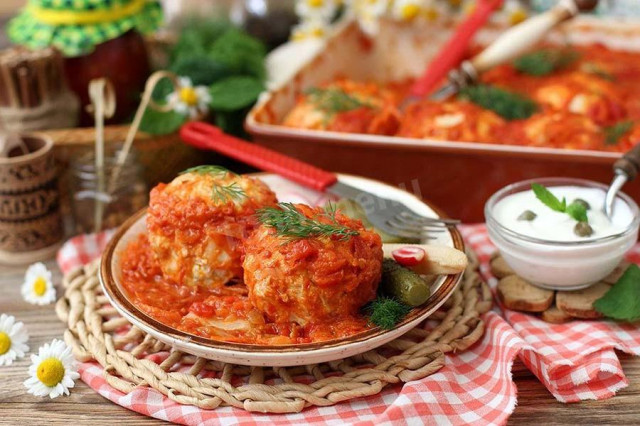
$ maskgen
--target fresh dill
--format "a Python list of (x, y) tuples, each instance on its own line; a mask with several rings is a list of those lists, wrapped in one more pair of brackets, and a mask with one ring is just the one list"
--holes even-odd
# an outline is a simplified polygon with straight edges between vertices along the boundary
[(369, 322), (383, 329), (388, 330), (392, 329), (408, 314), (411, 309), (408, 305), (402, 303), (395, 299), (383, 296), (378, 296), (377, 298), (365, 306), (364, 310), (369, 316)]
[(543, 49), (523, 55), (513, 62), (514, 68), (520, 72), (535, 76), (543, 76), (566, 67), (578, 59), (580, 55), (577, 51), (569, 49)]
[(222, 166), (214, 165), (202, 165), (190, 168), (189, 168), (181, 172), (180, 174), (195, 173), (201, 175), (213, 175), (217, 176), (220, 175), (229, 174), (236, 175), (226, 168)]
[(228, 185), (214, 185), (213, 188), (212, 197), (215, 201), (220, 202), (225, 202), (229, 200), (237, 200), (242, 198), (246, 198), (247, 196), (243, 189), (235, 182)]
[[(260, 222), (265, 225), (274, 228), (278, 235), (293, 239), (299, 239), (315, 237), (337, 237), (341, 240), (346, 240), (353, 236), (359, 235), (358, 231), (349, 228), (339, 223), (336, 217), (336, 211), (335, 206), (330, 203), (325, 207), (324, 212), (320, 213), (312, 218), (308, 218), (297, 209), (293, 203), (279, 203), (278, 208), (272, 207), (265, 208), (258, 210), (257, 214)], [(319, 220), (323, 218), (328, 219), (329, 223), (325, 223)]]
[(330, 114), (332, 114), (354, 110), (362, 107), (367, 108), (373, 108), (372, 105), (357, 98), (337, 88), (310, 88), (304, 92), (309, 96), (309, 100), (313, 103), (315, 107)]
[(531, 99), (523, 95), (490, 85), (479, 84), (463, 88), (459, 95), (461, 99), (465, 99), (493, 112), (508, 120), (525, 119), (534, 114), (538, 109), (538, 105)]
[(622, 121), (612, 125), (604, 128), (605, 140), (605, 145), (616, 145), (622, 137), (630, 131), (633, 126), (633, 121)]

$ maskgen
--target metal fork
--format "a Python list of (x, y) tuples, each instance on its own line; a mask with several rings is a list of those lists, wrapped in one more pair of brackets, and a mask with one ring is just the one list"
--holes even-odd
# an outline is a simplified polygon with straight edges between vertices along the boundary
[(203, 122), (189, 122), (180, 129), (180, 136), (184, 141), (198, 148), (213, 150), (262, 170), (273, 172), (312, 189), (351, 199), (361, 205), (370, 222), (377, 228), (389, 234), (403, 238), (411, 238), (434, 239), (433, 233), (445, 232), (447, 228), (457, 225), (460, 221), (449, 219), (431, 218), (419, 215), (400, 202), (376, 195), (339, 181), (337, 175), (272, 150), (247, 142), (226, 134), (216, 127)]

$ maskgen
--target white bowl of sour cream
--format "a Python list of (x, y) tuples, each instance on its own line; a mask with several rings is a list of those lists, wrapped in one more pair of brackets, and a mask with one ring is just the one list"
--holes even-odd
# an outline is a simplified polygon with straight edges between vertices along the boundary
[[(543, 178), (519, 182), (508, 186), (495, 193), (485, 204), (485, 217), (490, 238), (500, 251), (504, 259), (517, 274), (526, 280), (541, 287), (559, 290), (569, 290), (583, 288), (597, 282), (608, 275), (619, 264), (624, 254), (637, 242), (640, 219), (637, 204), (626, 194), (620, 193), (615, 201), (613, 217), (609, 220), (602, 211), (607, 187), (599, 183), (581, 179), (563, 178)], [(565, 198), (568, 205), (577, 199), (586, 201), (588, 222), (592, 232), (590, 236), (578, 235), (574, 229), (578, 221), (566, 213), (554, 211), (538, 199), (532, 189), (532, 183), (543, 185), (559, 200)]]

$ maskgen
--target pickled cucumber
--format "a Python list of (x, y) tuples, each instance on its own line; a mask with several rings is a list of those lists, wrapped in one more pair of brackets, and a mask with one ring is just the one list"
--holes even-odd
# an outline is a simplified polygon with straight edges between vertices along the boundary
[(405, 304), (413, 307), (418, 306), (426, 302), (430, 295), (430, 288), (429, 283), (420, 276), (411, 270), (402, 266), (392, 259), (383, 259), (381, 289), (383, 293), (396, 299)]

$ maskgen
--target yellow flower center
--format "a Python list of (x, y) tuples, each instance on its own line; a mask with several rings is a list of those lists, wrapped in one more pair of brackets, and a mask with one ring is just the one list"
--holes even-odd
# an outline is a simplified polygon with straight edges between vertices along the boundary
[(41, 277), (39, 277), (34, 281), (33, 285), (33, 289), (34, 293), (38, 296), (43, 296), (45, 293), (47, 289), (47, 283), (45, 279)]
[(11, 347), (11, 339), (8, 334), (4, 332), (0, 332), (0, 355), (2, 355), (8, 352)]
[(196, 92), (194, 88), (192, 87), (184, 87), (180, 89), (179, 94), (180, 100), (189, 106), (194, 106), (196, 105), (198, 101), (198, 97)]
[(405, 20), (409, 21), (414, 19), (420, 12), (420, 7), (416, 4), (408, 4), (404, 6), (403, 6), (400, 12), (402, 19)]
[(319, 8), (323, 6), (324, 4), (324, 0), (307, 0), (307, 3), (309, 7), (315, 8)]
[(438, 19), (439, 17), (439, 11), (435, 8), (427, 8), (425, 11), (425, 15), (426, 19), (430, 21), (434, 21)]
[(324, 29), (320, 27), (315, 27), (317, 28), (313, 28), (310, 33), (312, 37), (322, 38), (324, 35)]
[(60, 383), (64, 377), (65, 369), (62, 363), (59, 359), (55, 358), (48, 358), (43, 361), (38, 365), (37, 370), (37, 377), (42, 383), (48, 387), (53, 387)]
[(527, 15), (525, 11), (520, 9), (511, 13), (510, 18), (509, 16), (509, 21), (511, 25), (516, 25), (522, 22), (527, 19)]

